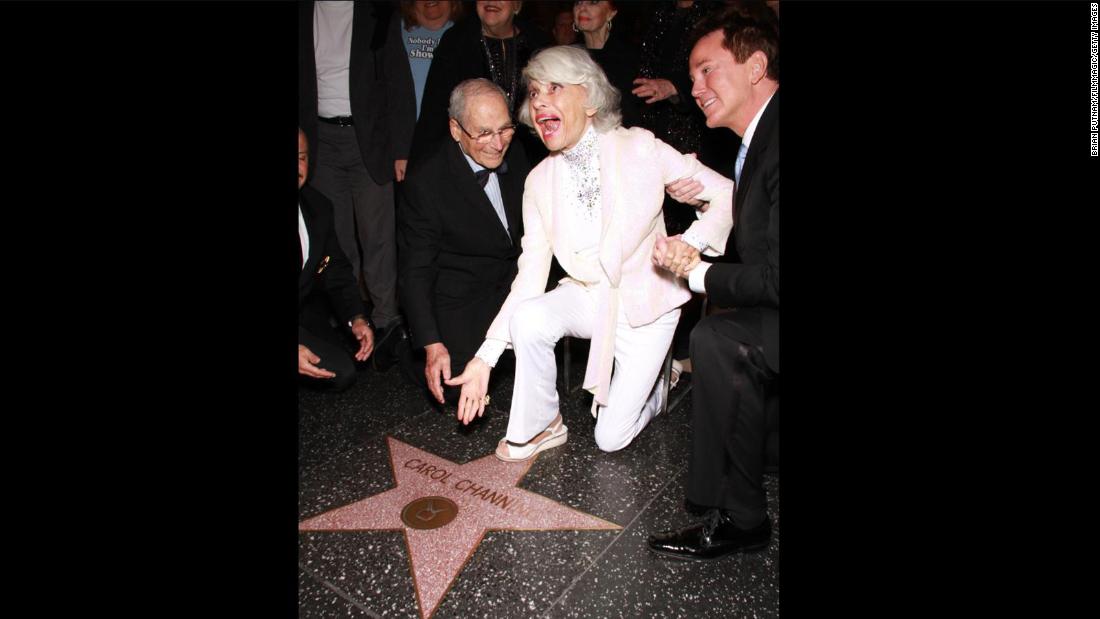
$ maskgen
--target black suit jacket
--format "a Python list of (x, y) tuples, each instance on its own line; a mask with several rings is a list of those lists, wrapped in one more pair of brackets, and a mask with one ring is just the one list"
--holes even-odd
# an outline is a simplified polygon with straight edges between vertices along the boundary
[(730, 254), (735, 250), (741, 262), (732, 264), (714, 263), (705, 275), (705, 289), (709, 298), (718, 305), (736, 308), (739, 318), (738, 323), (746, 330), (751, 343), (762, 343), (768, 366), (779, 372), (779, 189), (780, 185), (779, 108), (779, 94), (777, 90), (762, 115), (747, 152), (735, 198), (735, 218), (733, 232), (728, 239), (726, 253)]
[[(354, 5), (351, 47), (349, 65), (349, 94), (351, 111), (363, 162), (374, 181), (382, 185), (394, 179), (393, 160), (387, 109), (383, 52), (386, 28), (391, 9), (387, 3), (356, 1)], [(300, 2), (299, 10), (299, 125), (306, 134), (311, 154), (316, 153), (318, 113), (316, 63), (313, 34), (314, 16), (314, 2)], [(311, 155), (311, 169), (316, 157)]]
[(522, 235), (522, 199), (525, 180), (529, 170), (521, 147), (514, 139), (505, 157), (509, 172), (498, 175), (510, 236), (505, 229), (457, 144), (451, 139), (431, 147), (430, 154), (411, 165), (400, 191), (398, 242), (401, 303), (411, 328), (413, 344), (419, 348), (434, 342), (443, 342), (451, 354), (453, 372), (459, 372), (483, 341), (489, 325), (507, 296), (516, 273)]
[[(351, 264), (340, 247), (336, 235), (333, 221), (333, 208), (331, 202), (317, 191), (306, 185), (300, 189), (299, 200), (309, 239), (309, 254), (299, 277), (299, 311), (303, 310), (310, 295), (316, 289), (325, 290), (341, 324), (345, 324), (358, 314), (367, 314), (358, 291)], [(303, 328), (300, 320), (299, 329)]]
[(417, 118), (415, 87), (406, 49), (403, 40), (405, 33), (401, 27), (402, 19), (400, 12), (394, 12), (390, 19), (385, 42), (383, 46), (383, 65), (385, 72), (391, 143), (391, 148), (395, 159), (408, 159)]

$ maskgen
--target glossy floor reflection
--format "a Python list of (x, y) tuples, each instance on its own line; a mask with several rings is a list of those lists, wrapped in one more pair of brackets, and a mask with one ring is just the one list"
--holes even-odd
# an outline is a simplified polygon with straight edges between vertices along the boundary
[[(589, 395), (578, 390), (562, 397), (562, 415), (570, 430), (567, 444), (539, 455), (517, 486), (623, 528), (616, 530), (493, 530), (485, 535), (436, 606), (431, 617), (642, 617), (766, 617), (779, 615), (779, 531), (778, 478), (768, 477), (769, 511), (775, 528), (772, 542), (766, 551), (700, 564), (659, 558), (646, 551), (645, 540), (648, 533), (692, 522), (682, 507), (690, 431), (691, 393), (681, 398), (677, 406), (658, 418), (625, 450), (607, 455), (595, 447)], [(465, 428), (437, 409), (393, 368), (383, 374), (364, 368), (355, 387), (342, 394), (325, 394), (302, 388), (299, 392), (299, 518), (300, 522), (396, 488), (387, 436), (461, 466), (492, 453), (506, 426), (512, 383), (505, 376), (494, 385), (491, 405), (484, 418)], [(398, 530), (300, 531), (299, 536), (299, 617), (423, 617), (404, 533)], [(579, 382), (584, 363), (574, 363), (573, 372)]]

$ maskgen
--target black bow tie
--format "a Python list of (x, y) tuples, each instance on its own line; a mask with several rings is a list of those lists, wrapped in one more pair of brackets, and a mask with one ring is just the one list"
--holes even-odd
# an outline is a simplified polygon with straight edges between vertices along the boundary
[(483, 169), (475, 171), (476, 178), (480, 186), (484, 189), (488, 181), (490, 174), (494, 172), (501, 174), (507, 173), (507, 166), (506, 162), (502, 162), (498, 168), (494, 169)]

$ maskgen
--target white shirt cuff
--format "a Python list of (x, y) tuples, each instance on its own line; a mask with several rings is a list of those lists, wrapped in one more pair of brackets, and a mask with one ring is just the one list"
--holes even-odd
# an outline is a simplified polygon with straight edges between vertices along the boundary
[(705, 275), (707, 270), (712, 266), (711, 263), (702, 262), (689, 272), (688, 282), (689, 288), (694, 292), (701, 293), (705, 293)]
[(681, 235), (681, 240), (686, 243), (694, 247), (702, 253), (708, 247), (708, 243), (703, 239), (696, 235), (694, 230), (689, 229)]
[(486, 339), (475, 355), (491, 367), (495, 367), (496, 364), (504, 350), (508, 347), (508, 343), (502, 340), (492, 339)]

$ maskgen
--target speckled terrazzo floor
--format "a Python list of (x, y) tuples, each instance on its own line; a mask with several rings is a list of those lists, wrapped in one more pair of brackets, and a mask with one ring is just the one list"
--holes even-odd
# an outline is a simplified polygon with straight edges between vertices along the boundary
[[(539, 455), (516, 486), (622, 528), (611, 530), (489, 530), (481, 539), (435, 606), (431, 617), (773, 617), (779, 615), (779, 478), (768, 477), (766, 483), (775, 533), (768, 550), (700, 564), (658, 558), (645, 549), (647, 534), (693, 521), (682, 509), (692, 398), (689, 392), (622, 451), (608, 455), (596, 449), (588, 395), (579, 390), (562, 398), (562, 415), (570, 430), (567, 444)], [(363, 369), (355, 386), (341, 395), (299, 389), (299, 520), (303, 522), (396, 488), (391, 449), (403, 443), (455, 465), (465, 465), (492, 453), (505, 428), (512, 387), (511, 377), (501, 376), (491, 391), (493, 402), (483, 419), (465, 428), (433, 407), (394, 367), (384, 373)], [(424, 617), (404, 531), (363, 529), (299, 531), (299, 617)], [(579, 381), (584, 363), (573, 362), (573, 373)]]

